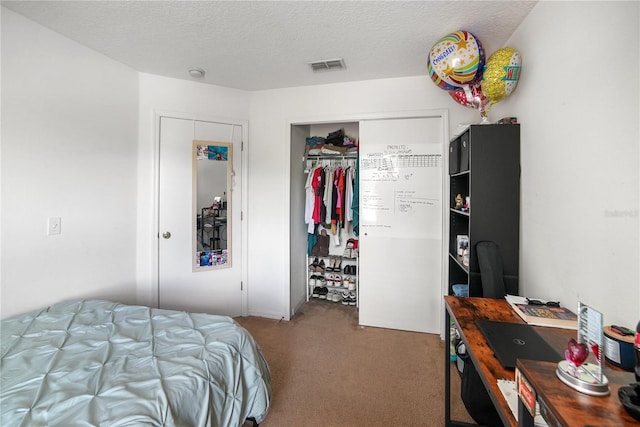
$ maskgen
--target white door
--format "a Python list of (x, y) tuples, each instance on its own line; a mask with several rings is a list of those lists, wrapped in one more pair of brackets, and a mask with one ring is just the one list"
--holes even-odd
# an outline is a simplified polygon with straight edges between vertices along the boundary
[(442, 116), (416, 118), (360, 121), (359, 207), (360, 215), (359, 238), (359, 273), (359, 322), (363, 325), (422, 332), (440, 333), (442, 290), (442, 160), (444, 132)]
[[(243, 125), (161, 117), (160, 121), (159, 180), (159, 231), (158, 277), (159, 307), (164, 308), (235, 316), (243, 314), (242, 266), (241, 205), (241, 178)], [(230, 201), (229, 218), (232, 225), (226, 230), (231, 241), (230, 267), (214, 269), (194, 269), (194, 223), (197, 217), (193, 205), (193, 153), (192, 144), (194, 140), (200, 140), (232, 143), (232, 160), (233, 170), (231, 182), (232, 192), (227, 197)]]

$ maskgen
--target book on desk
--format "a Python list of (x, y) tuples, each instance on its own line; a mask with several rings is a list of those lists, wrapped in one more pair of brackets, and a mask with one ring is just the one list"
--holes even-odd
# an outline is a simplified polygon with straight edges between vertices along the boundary
[(578, 317), (574, 312), (565, 307), (534, 304), (527, 304), (527, 298), (509, 295), (505, 297), (517, 315), (530, 325), (554, 327), (577, 330), (578, 324)]

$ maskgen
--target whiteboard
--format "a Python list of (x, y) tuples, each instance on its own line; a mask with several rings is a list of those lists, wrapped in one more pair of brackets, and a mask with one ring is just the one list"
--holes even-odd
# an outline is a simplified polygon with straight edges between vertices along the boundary
[(361, 121), (360, 126), (359, 181), (360, 229), (359, 322), (364, 325), (431, 333), (440, 333), (442, 274), (442, 223), (444, 124), (443, 117), (416, 118)]
[(442, 152), (440, 144), (429, 144), (413, 142), (406, 143), (368, 144), (362, 146), (360, 161), (360, 226), (362, 231), (376, 237), (433, 238), (440, 238), (441, 228), (423, 226), (439, 221), (441, 217)]

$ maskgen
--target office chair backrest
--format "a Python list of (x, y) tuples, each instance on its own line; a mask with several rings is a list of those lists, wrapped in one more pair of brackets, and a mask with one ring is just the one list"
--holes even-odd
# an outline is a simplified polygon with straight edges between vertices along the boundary
[(481, 241), (476, 244), (476, 250), (481, 277), (483, 297), (499, 299), (504, 298), (506, 293), (503, 274), (503, 263), (499, 248), (497, 244), (491, 241)]

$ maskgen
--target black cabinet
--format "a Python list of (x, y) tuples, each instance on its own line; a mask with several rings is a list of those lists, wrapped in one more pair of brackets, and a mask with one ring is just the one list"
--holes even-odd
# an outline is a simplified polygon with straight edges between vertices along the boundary
[(449, 205), (449, 293), (453, 295), (452, 284), (469, 284), (469, 296), (482, 296), (482, 285), (475, 244), (482, 241), (492, 241), (498, 245), (503, 263), (505, 287), (508, 294), (518, 294), (519, 248), (520, 165), (520, 124), (488, 124), (486, 125), (470, 125), (465, 131), (450, 142), (449, 175), (450, 192)]

